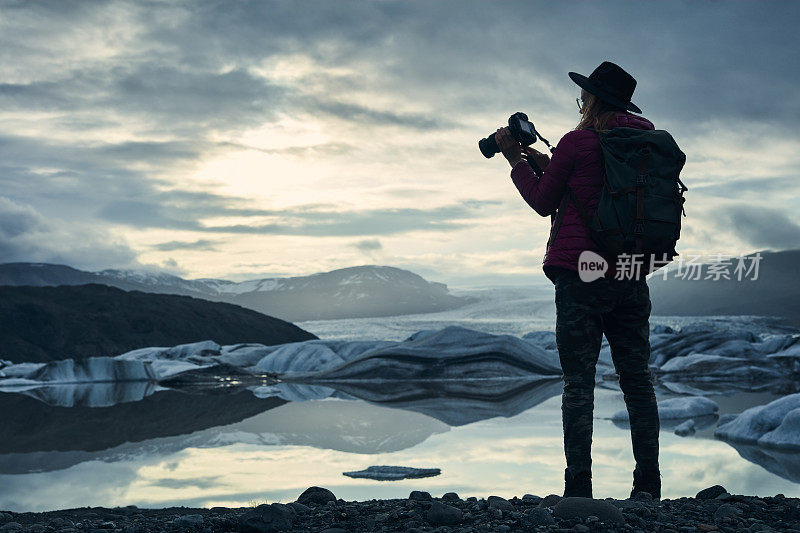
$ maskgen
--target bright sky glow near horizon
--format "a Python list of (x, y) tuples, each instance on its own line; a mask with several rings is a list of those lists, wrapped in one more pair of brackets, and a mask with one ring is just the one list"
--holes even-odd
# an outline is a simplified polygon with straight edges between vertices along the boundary
[(381, 264), (410, 269), (430, 279), (456, 284), (521, 282), (539, 278), (550, 221), (537, 216), (518, 195), (503, 158), (483, 159), (476, 141), (503, 124), (511, 112), (524, 110), (553, 145), (578, 122), (575, 98), (581, 90), (566, 77), (569, 70), (588, 75), (602, 60), (616, 61), (639, 80), (633, 100), (659, 129), (669, 129), (688, 157), (682, 177), (690, 189), (680, 253), (744, 253), (756, 250), (797, 248), (800, 243), (800, 132), (800, 2), (791, 1), (535, 2), (142, 2), (0, 1), (0, 261), (57, 262), (84, 269), (157, 267), (186, 277), (248, 278), (307, 274), (361, 264)]

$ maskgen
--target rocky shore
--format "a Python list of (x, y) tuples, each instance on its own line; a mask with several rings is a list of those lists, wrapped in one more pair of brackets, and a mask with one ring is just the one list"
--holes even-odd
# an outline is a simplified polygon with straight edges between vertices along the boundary
[(528, 494), (507, 500), (496, 496), (463, 499), (453, 492), (436, 499), (426, 492), (414, 491), (405, 499), (359, 501), (344, 501), (325, 488), (312, 487), (303, 492), (295, 502), (264, 504), (256, 507), (196, 509), (187, 508), (143, 509), (133, 506), (118, 508), (85, 508), (36, 513), (0, 512), (0, 533), (20, 532), (39, 533), (49, 532), (134, 533), (151, 532), (296, 532), (339, 533), (403, 531), (408, 533), (429, 532), (447, 533), (528, 531), (533, 532), (587, 532), (680, 533), (718, 531), (723, 532), (780, 532), (800, 533), (800, 499), (782, 496), (762, 497), (730, 494), (720, 485), (701, 490), (696, 496), (654, 501), (644, 494), (628, 500), (543, 497)]

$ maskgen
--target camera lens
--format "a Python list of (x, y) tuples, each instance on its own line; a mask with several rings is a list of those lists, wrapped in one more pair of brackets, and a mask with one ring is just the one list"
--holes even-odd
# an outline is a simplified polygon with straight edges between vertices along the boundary
[(484, 157), (489, 158), (493, 157), (495, 154), (501, 152), (498, 146), (495, 138), (495, 134), (493, 133), (478, 142), (479, 148)]

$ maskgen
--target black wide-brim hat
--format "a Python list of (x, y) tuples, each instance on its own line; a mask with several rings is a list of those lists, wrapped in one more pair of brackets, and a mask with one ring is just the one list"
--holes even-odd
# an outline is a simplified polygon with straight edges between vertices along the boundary
[(637, 113), (642, 113), (641, 109), (630, 101), (637, 83), (635, 79), (618, 65), (607, 61), (602, 63), (587, 77), (574, 72), (569, 72), (569, 77), (578, 85), (589, 93), (614, 106)]

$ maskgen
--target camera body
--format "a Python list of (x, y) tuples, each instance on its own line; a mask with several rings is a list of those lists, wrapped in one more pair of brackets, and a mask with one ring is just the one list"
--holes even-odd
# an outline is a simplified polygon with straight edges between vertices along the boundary
[[(528, 121), (528, 116), (522, 112), (517, 112), (510, 116), (508, 120), (508, 127), (513, 137), (523, 146), (528, 146), (534, 143), (539, 135), (532, 122)], [(490, 158), (501, 151), (497, 144), (494, 132), (485, 138), (479, 141), (479, 148), (481, 152), (486, 158)]]

